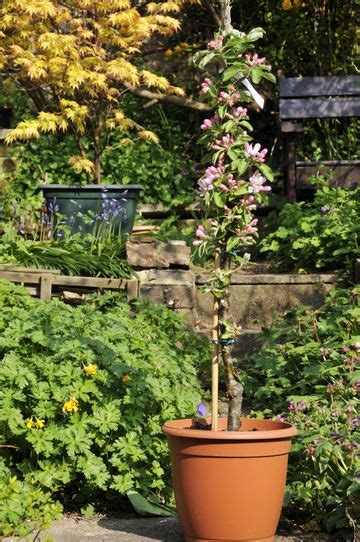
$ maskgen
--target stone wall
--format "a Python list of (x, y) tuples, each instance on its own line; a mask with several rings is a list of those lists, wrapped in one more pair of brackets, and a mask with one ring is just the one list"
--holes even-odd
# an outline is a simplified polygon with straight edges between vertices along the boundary
[[(163, 243), (150, 237), (145, 238), (133, 236), (128, 242), (127, 251), (129, 262), (137, 271), (139, 276), (139, 297), (157, 303), (162, 303), (187, 316), (189, 325), (197, 330), (209, 333), (211, 325), (212, 299), (210, 294), (203, 292), (201, 288), (207, 280), (207, 273), (198, 273), (190, 269), (190, 248), (180, 241)], [(230, 293), (230, 315), (242, 328), (238, 346), (251, 348), (262, 326), (271, 324), (275, 312), (282, 312), (289, 308), (299, 306), (320, 307), (328, 290), (334, 287), (337, 278), (336, 274), (322, 274), (304, 275), (264, 273), (263, 266), (255, 266), (241, 273), (234, 273), (231, 280)]]

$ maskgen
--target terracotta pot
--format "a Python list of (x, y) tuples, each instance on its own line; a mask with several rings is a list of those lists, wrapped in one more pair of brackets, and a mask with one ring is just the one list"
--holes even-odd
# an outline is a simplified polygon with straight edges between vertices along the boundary
[(273, 542), (280, 516), (285, 489), (288, 456), (291, 446), (291, 438), (297, 434), (295, 427), (290, 424), (269, 420), (243, 419), (241, 431), (226, 432), (226, 419), (219, 419), (219, 431), (190, 430), (192, 419), (166, 422), (162, 430), (167, 434), (171, 457), (173, 482), (178, 515), (186, 542), (256, 542)]

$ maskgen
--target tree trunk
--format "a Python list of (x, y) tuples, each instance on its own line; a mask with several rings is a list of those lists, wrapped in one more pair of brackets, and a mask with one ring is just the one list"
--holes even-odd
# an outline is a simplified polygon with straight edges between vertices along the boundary
[[(236, 359), (232, 357), (231, 352), (232, 347), (231, 344), (222, 343), (221, 356), (225, 371), (227, 392), (229, 399), (228, 417), (227, 426), (227, 431), (236, 431), (240, 429), (241, 423), (240, 419), (241, 415), (243, 394), (243, 384), (235, 377), (236, 371), (235, 365), (236, 363)], [(228, 286), (222, 299), (219, 317), (220, 323), (220, 333), (222, 334), (225, 329), (224, 322), (229, 322), (229, 308), (230, 286)], [(227, 257), (227, 261), (223, 264), (225, 268), (230, 268), (230, 261)]]
[(230, 0), (221, 0), (221, 26), (225, 33), (229, 32), (232, 28), (231, 19), (231, 4)]

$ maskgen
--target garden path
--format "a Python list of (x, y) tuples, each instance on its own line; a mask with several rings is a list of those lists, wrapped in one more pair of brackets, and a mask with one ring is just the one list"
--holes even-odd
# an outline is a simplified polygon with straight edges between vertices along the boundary
[[(176, 517), (166, 518), (141, 518), (137, 517), (125, 518), (117, 518), (113, 517), (101, 518), (97, 517), (89, 520), (70, 516), (60, 521), (54, 522), (50, 532), (57, 542), (183, 542), (183, 540)], [(332, 542), (331, 538), (313, 533), (305, 534), (294, 534), (290, 536), (277, 536), (274, 542)]]

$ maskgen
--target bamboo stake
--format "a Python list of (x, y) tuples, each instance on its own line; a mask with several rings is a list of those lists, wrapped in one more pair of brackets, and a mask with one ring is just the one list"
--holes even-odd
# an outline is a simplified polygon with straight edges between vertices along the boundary
[[(219, 378), (219, 351), (218, 347), (219, 331), (219, 300), (214, 296), (212, 322), (212, 338), (213, 342), (212, 355), (212, 390), (211, 413), (211, 428), (214, 432), (218, 430), (218, 400)], [(215, 258), (215, 271), (219, 270), (221, 266), (221, 258), (220, 253), (216, 253)]]

